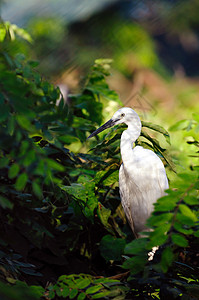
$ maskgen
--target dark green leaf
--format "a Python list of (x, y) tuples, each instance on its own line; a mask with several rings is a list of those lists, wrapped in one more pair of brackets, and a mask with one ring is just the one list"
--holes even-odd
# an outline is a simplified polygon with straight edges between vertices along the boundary
[(82, 292), (82, 293), (79, 294), (77, 298), (77, 300), (84, 300), (86, 298), (86, 294)]
[(23, 174), (20, 174), (16, 181), (15, 185), (16, 189), (17, 190), (19, 191), (24, 189), (28, 179), (28, 177), (26, 173), (21, 173)]
[(146, 238), (139, 238), (141, 239), (136, 239), (134, 240), (130, 243), (126, 245), (125, 250), (125, 254), (130, 254), (143, 255), (143, 252), (146, 252), (145, 248), (147, 240)]
[(52, 290), (50, 290), (48, 296), (51, 300), (52, 299), (55, 297), (55, 292)]
[(161, 261), (161, 265), (163, 272), (167, 272), (168, 268), (169, 267), (171, 266), (173, 261), (174, 257), (172, 250), (170, 247), (168, 247), (162, 252)]
[(186, 247), (188, 246), (188, 242), (187, 241), (182, 235), (178, 234), (172, 234), (171, 238), (172, 238), (173, 243), (181, 247)]
[(124, 253), (125, 242), (126, 241), (120, 238), (114, 238), (114, 237), (110, 235), (107, 235), (103, 237), (100, 243), (100, 251), (102, 256), (107, 260), (115, 260), (120, 261), (121, 259), (122, 254)]
[(62, 295), (64, 298), (68, 297), (70, 292), (70, 290), (68, 286), (64, 286), (63, 288)]
[(43, 197), (42, 196), (42, 190), (39, 183), (35, 180), (33, 181), (32, 182), (32, 188), (35, 195), (39, 198)]
[(77, 289), (74, 289), (70, 290), (69, 294), (69, 298), (72, 299), (74, 299), (77, 295), (78, 294), (78, 290)]
[(7, 166), (9, 162), (9, 159), (5, 157), (3, 158), (1, 158), (0, 161), (0, 168), (3, 168)]
[(139, 271), (143, 270), (143, 268), (146, 262), (147, 258), (146, 256), (134, 256), (136, 257), (129, 258), (123, 263), (122, 267), (125, 269), (130, 269), (131, 273), (131, 274), (135, 274), (141, 272)]
[(13, 203), (9, 200), (6, 198), (2, 196), (0, 196), (0, 206), (4, 208), (7, 208), (12, 209), (13, 207)]
[(8, 134), (12, 136), (15, 128), (15, 120), (14, 116), (11, 115), (8, 120), (7, 126)]
[(18, 164), (15, 163), (14, 165), (13, 163), (9, 169), (8, 174), (9, 178), (13, 179), (14, 178), (16, 177), (19, 172), (20, 168)]

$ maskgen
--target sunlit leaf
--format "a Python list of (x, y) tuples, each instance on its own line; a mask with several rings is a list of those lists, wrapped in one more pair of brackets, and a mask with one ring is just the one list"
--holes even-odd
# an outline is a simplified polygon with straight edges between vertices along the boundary
[(90, 285), (91, 281), (87, 278), (81, 278), (83, 279), (79, 279), (76, 281), (76, 285), (78, 289), (84, 289), (88, 286)]
[(96, 286), (89, 287), (86, 291), (87, 294), (93, 294), (99, 291), (102, 287), (101, 285), (94, 285)]
[(3, 42), (5, 38), (6, 34), (6, 28), (4, 24), (0, 24), (0, 42)]
[(167, 142), (170, 144), (170, 136), (168, 132), (168, 131), (165, 130), (162, 126), (153, 124), (153, 123), (142, 121), (142, 126), (145, 127), (149, 128), (162, 134), (163, 134)]
[(187, 128), (190, 122), (190, 120), (181, 120), (179, 121), (168, 129), (171, 131), (176, 131), (180, 130), (185, 129)]
[(191, 211), (191, 209), (187, 206), (183, 204), (181, 204), (180, 203), (179, 208), (182, 214), (188, 218), (190, 218), (193, 222), (197, 222), (198, 219), (197, 218), (193, 211)]
[(106, 208), (100, 203), (99, 203), (97, 211), (98, 216), (100, 219), (102, 223), (105, 227), (109, 227), (109, 225), (108, 220), (111, 214), (111, 210)]

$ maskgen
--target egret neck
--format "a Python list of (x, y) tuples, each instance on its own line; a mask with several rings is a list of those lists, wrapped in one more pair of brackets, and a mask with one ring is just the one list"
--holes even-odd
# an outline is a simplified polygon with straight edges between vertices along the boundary
[(127, 121), (125, 122), (128, 126), (127, 130), (124, 131), (121, 136), (120, 148), (121, 152), (122, 160), (125, 165), (126, 160), (127, 161), (128, 161), (131, 155), (134, 142), (137, 140), (140, 135), (142, 125), (139, 117), (136, 113), (135, 116), (131, 121)]

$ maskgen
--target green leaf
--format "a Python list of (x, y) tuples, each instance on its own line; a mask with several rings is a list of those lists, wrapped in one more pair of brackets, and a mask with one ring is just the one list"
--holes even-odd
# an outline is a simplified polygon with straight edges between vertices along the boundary
[(195, 231), (194, 234), (193, 232), (194, 236), (199, 237), (199, 230)]
[(76, 289), (72, 289), (69, 293), (69, 298), (72, 299), (76, 297), (78, 293), (78, 290)]
[(109, 227), (108, 220), (111, 214), (111, 210), (106, 208), (100, 203), (99, 202), (97, 212), (98, 216), (100, 219), (102, 223), (105, 227)]
[(24, 129), (28, 131), (30, 131), (33, 127), (33, 126), (28, 118), (22, 115), (17, 115), (16, 118), (17, 121), (20, 126)]
[(42, 198), (43, 195), (42, 190), (39, 183), (35, 180), (33, 181), (32, 182), (32, 188), (34, 193), (38, 198)]
[(102, 286), (100, 285), (97, 285), (90, 287), (86, 290), (86, 294), (93, 294), (97, 292), (101, 289), (102, 289)]
[(8, 120), (7, 127), (8, 134), (12, 136), (14, 132), (15, 126), (15, 120), (14, 116), (11, 115)]
[(24, 158), (23, 159), (23, 164), (26, 168), (27, 167), (32, 164), (33, 164), (36, 159), (36, 154), (34, 149), (29, 149)]
[(0, 168), (2, 168), (6, 167), (9, 163), (9, 159), (5, 157), (4, 157), (0, 159)]
[(70, 290), (68, 286), (64, 286), (63, 289), (62, 294), (63, 298), (65, 298), (69, 296)]
[[(172, 211), (176, 206), (176, 204), (178, 201), (178, 197), (173, 197), (173, 195), (169, 196), (165, 196), (159, 199), (155, 204), (155, 211), (160, 212)], [(152, 221), (153, 223), (153, 219), (152, 217)]]
[(113, 260), (120, 261), (124, 252), (125, 242), (125, 240), (120, 238), (116, 238), (110, 235), (105, 235), (102, 239), (100, 243), (100, 247), (99, 247), (101, 254), (107, 261), (109, 260)]
[(149, 128), (162, 134), (163, 134), (167, 142), (170, 144), (170, 136), (168, 132), (169, 131), (167, 131), (161, 126), (153, 124), (153, 123), (142, 121), (142, 126), (145, 127)]
[(13, 163), (9, 169), (8, 173), (8, 177), (11, 179), (15, 178), (19, 172), (20, 168), (18, 164), (14, 163), (14, 165)]
[(0, 122), (2, 122), (6, 120), (7, 120), (7, 119), (9, 116), (9, 110), (10, 112), (9, 107), (6, 103), (3, 102), (5, 101), (0, 101)]
[(199, 114), (197, 113), (193, 113), (192, 115), (194, 120), (199, 123)]
[(48, 166), (53, 169), (57, 171), (60, 171), (61, 172), (65, 170), (65, 167), (63, 166), (59, 163), (52, 159), (48, 159), (50, 158), (46, 159)]
[(95, 64), (100, 65), (107, 65), (108, 64), (109, 65), (113, 63), (113, 59), (103, 58), (99, 59), (97, 59), (95, 60)]
[(58, 139), (62, 142), (68, 145), (74, 142), (79, 142), (79, 139), (77, 137), (70, 135), (62, 135), (64, 136), (59, 136)]
[(96, 182), (100, 181), (99, 182), (98, 184), (102, 184), (106, 186), (110, 186), (116, 182), (118, 182), (119, 178), (119, 170), (110, 169), (107, 171), (99, 171), (96, 176), (95, 180)]
[(22, 28), (21, 28), (14, 24), (10, 24), (10, 30), (12, 30), (19, 36), (30, 43), (34, 42), (33, 41), (32, 38), (28, 32)]
[(6, 34), (6, 28), (4, 24), (2, 22), (0, 25), (0, 42), (3, 42), (5, 38)]
[(168, 129), (171, 131), (176, 131), (180, 130), (185, 129), (187, 128), (190, 122), (190, 120), (188, 120), (184, 119), (186, 120), (181, 120), (179, 121)]
[(179, 206), (179, 210), (180, 210), (182, 214), (194, 222), (197, 222), (198, 220), (195, 214), (191, 210), (189, 207), (183, 204), (180, 204)]
[(167, 272), (169, 266), (171, 266), (173, 261), (174, 257), (172, 250), (170, 247), (168, 247), (162, 252), (161, 261), (161, 265), (163, 272)]
[(141, 271), (142, 271), (145, 264), (147, 260), (147, 256), (134, 256), (136, 257), (129, 258), (123, 263), (122, 267), (125, 269), (130, 269), (131, 273), (132, 274), (136, 274)]
[(171, 224), (162, 224), (162, 225), (156, 228), (155, 228), (153, 232), (150, 232), (150, 240), (147, 244), (146, 246), (149, 250), (153, 247), (159, 245), (159, 246), (164, 244), (167, 241), (168, 237), (167, 233), (169, 230), (171, 226)]
[(0, 206), (4, 208), (5, 210), (7, 208), (12, 209), (13, 207), (13, 203), (9, 200), (6, 198), (2, 196), (0, 196)]
[(199, 201), (197, 198), (189, 195), (187, 197), (186, 195), (183, 199), (184, 202), (189, 205), (198, 205)]
[(76, 281), (76, 285), (78, 289), (83, 289), (90, 285), (91, 281), (87, 278), (81, 278), (83, 279), (79, 279)]
[(86, 294), (82, 292), (82, 293), (79, 294), (77, 298), (77, 300), (84, 300), (86, 298)]
[(92, 295), (92, 299), (107, 299), (104, 297), (107, 297), (110, 293), (110, 291), (103, 291), (105, 292), (101, 292), (94, 295)]
[[(168, 213), (164, 212), (166, 213), (162, 213), (159, 215), (155, 215), (153, 214), (147, 221), (147, 225), (157, 227), (162, 225), (163, 224), (168, 222), (172, 219), (173, 215), (172, 213)], [(157, 205), (158, 209), (156, 210), (159, 211), (161, 207)]]
[(145, 248), (147, 240), (146, 238), (138, 238), (140, 239), (136, 239), (132, 241), (133, 242), (127, 244), (125, 248), (125, 254), (131, 254), (142, 255), (144, 251), (145, 252), (146, 252)]
[(189, 235), (193, 234), (193, 230), (191, 229), (186, 229), (184, 225), (184, 224), (177, 222), (174, 223), (174, 228), (181, 233), (188, 235)]
[(52, 299), (55, 297), (55, 292), (52, 290), (50, 290), (48, 296), (51, 300)]
[(56, 288), (56, 292), (57, 296), (61, 297), (62, 296), (62, 292), (60, 288), (58, 288), (60, 287)]
[(179, 212), (178, 212), (176, 216), (176, 218), (179, 222), (180, 223), (183, 225), (194, 226), (195, 224), (195, 222), (191, 219), (189, 219), (191, 218), (184, 215)]
[(26, 173), (21, 173), (23, 174), (20, 174), (16, 181), (15, 186), (16, 190), (17, 190), (19, 191), (24, 189), (28, 179), (28, 177)]
[(172, 242), (177, 245), (181, 247), (186, 247), (188, 246), (188, 242), (187, 241), (182, 235), (178, 234), (172, 234), (171, 239), (172, 237)]

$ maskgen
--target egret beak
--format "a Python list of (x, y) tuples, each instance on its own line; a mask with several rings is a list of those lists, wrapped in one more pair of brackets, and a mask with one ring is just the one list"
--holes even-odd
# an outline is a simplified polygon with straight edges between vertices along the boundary
[(98, 134), (106, 129), (111, 127), (114, 126), (117, 120), (113, 120), (111, 119), (108, 121), (92, 133), (88, 138), (88, 139)]

